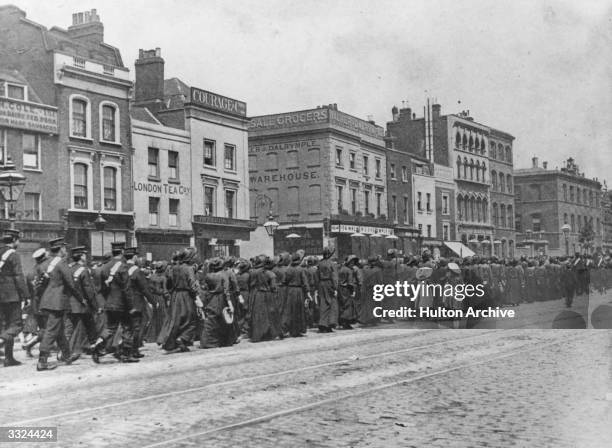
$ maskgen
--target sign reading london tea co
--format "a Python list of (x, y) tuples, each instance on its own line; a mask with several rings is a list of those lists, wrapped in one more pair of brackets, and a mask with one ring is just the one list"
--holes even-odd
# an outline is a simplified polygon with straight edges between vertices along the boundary
[(54, 134), (58, 134), (58, 116), (57, 109), (54, 107), (26, 102), (0, 98), (0, 125), (10, 127)]
[(194, 104), (232, 114), (246, 117), (246, 103), (193, 87), (191, 87), (191, 102)]

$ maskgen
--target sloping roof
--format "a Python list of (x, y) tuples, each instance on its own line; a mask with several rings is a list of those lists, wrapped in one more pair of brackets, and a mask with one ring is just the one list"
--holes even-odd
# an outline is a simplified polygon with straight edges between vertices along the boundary
[(162, 123), (158, 120), (155, 117), (146, 107), (135, 106), (130, 109), (130, 115), (132, 119), (141, 121), (146, 122), (151, 124), (162, 125)]
[(28, 86), (28, 101), (36, 103), (42, 103), (40, 98), (24, 76), (20, 72), (16, 70), (0, 69), (0, 80), (3, 80), (12, 83), (24, 85)]
[(190, 87), (178, 78), (174, 77), (166, 80), (164, 80), (164, 97), (167, 109), (181, 108), (188, 99), (190, 95)]

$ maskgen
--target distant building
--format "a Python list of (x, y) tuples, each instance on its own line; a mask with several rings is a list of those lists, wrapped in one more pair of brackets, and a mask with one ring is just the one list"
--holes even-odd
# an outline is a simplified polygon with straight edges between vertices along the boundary
[[(539, 166), (538, 157), (533, 157), (531, 168), (514, 170), (515, 184), (516, 224), (518, 242), (532, 253), (549, 253), (555, 255), (573, 254), (577, 252), (591, 252), (602, 245), (603, 231), (601, 201), (601, 184), (598, 180), (585, 177), (571, 157), (561, 169), (549, 169), (546, 162)], [(589, 227), (593, 232), (592, 247), (586, 247), (581, 239)], [(562, 229), (565, 223), (570, 227), (567, 241)]]
[[(274, 252), (304, 248), (307, 254), (320, 254), (324, 246), (331, 244), (336, 247), (339, 258), (354, 253), (361, 257), (377, 253), (381, 255), (396, 244), (393, 221), (388, 218), (387, 193), (387, 165), (382, 128), (372, 122), (359, 119), (339, 111), (335, 104), (308, 110), (252, 117), (249, 134), (250, 216), (262, 225), (270, 214), (281, 224), (274, 237)], [(258, 231), (260, 245), (250, 247), (250, 252), (254, 254), (271, 249), (271, 242), (261, 226)]]
[(612, 250), (612, 191), (608, 191), (604, 181), (604, 186), (601, 197), (602, 221), (602, 247), (605, 251)]
[[(246, 103), (194, 87), (189, 86), (177, 78), (164, 79), (164, 62), (159, 49), (141, 50), (135, 65), (136, 81), (134, 106), (147, 109), (163, 126), (184, 130), (189, 137), (190, 151), (184, 155), (188, 157), (185, 172), (181, 172), (180, 185), (190, 190), (184, 194), (185, 206), (189, 211), (195, 244), (203, 257), (241, 255), (240, 245), (250, 239), (250, 233), (255, 227), (255, 222), (249, 220), (249, 184), (247, 151), (248, 143), (248, 119), (246, 115)], [(170, 197), (165, 198), (159, 191), (149, 193), (149, 216), (163, 213), (164, 207), (170, 207)], [(150, 171), (147, 182), (163, 187), (164, 179)], [(155, 160), (155, 147), (148, 154)], [(180, 240), (186, 236), (175, 232), (175, 236)], [(157, 163), (162, 164), (164, 159), (158, 158)], [(178, 215), (185, 216), (184, 210)], [(148, 169), (153, 169), (150, 161)], [(169, 185), (176, 185), (168, 180)]]
[[(104, 27), (95, 9), (73, 14), (71, 26), (66, 29), (55, 27), (49, 29), (26, 18), (26, 13), (13, 5), (0, 7), (0, 27), (4, 30), (0, 55), (0, 66), (5, 70), (16, 72), (12, 78), (4, 77), (6, 104), (13, 103), (32, 108), (22, 127), (32, 133), (10, 142), (9, 154), (27, 177), (23, 206), (23, 215), (40, 222), (35, 226), (24, 224), (22, 228), (29, 229), (26, 239), (42, 241), (63, 233), (69, 245), (86, 245), (95, 257), (109, 250), (111, 241), (132, 241), (134, 221), (130, 186), (132, 177), (130, 120), (128, 106), (129, 95), (133, 85), (129, 78), (129, 70), (124, 66), (119, 50), (104, 42)], [(103, 228), (95, 225), (98, 217), (104, 218)], [(39, 129), (31, 128), (35, 121)]]

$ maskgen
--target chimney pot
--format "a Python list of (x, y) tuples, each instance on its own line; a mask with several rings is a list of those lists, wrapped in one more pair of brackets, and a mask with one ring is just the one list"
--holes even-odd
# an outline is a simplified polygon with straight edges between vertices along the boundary
[(548, 162), (546, 161), (544, 161), (543, 163), (543, 167), (546, 171), (547, 167)]
[(532, 160), (532, 167), (534, 168), (538, 168), (538, 157), (533, 157)]

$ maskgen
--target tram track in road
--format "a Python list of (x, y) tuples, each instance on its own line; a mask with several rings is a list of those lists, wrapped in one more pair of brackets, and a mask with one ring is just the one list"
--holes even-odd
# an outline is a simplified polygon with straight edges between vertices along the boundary
[[(117, 401), (98, 406), (87, 407), (30, 418), (8, 423), (7, 426), (17, 426), (30, 425), (34, 423), (74, 416), (81, 416), (88, 413), (100, 412), (115, 408), (122, 407), (160, 400), (210, 390), (279, 377), (324, 369), (357, 361), (361, 362), (399, 355), (426, 349), (431, 349), (440, 346), (479, 339), (498, 332), (497, 330), (489, 331), (477, 330), (478, 334), (432, 342), (390, 351), (380, 352), (354, 358), (343, 358), (337, 360), (257, 375), (239, 377), (231, 380), (209, 383), (201, 386), (178, 389), (163, 393), (147, 395), (132, 399)], [(397, 341), (415, 338), (415, 334), (409, 334), (403, 335), (397, 334), (392, 336), (365, 341), (364, 345), (356, 347), (355, 351), (363, 350), (370, 345), (383, 344), (391, 340)], [(448, 331), (440, 330), (426, 330), (428, 334), (446, 335)], [(301, 351), (307, 353), (317, 351), (317, 346), (313, 349)], [(225, 368), (232, 367), (235, 363), (234, 362), (221, 366)], [(427, 334), (421, 332), (419, 336), (426, 340)], [(300, 353), (286, 353), (285, 356), (295, 356)], [(340, 347), (331, 347), (330, 350), (338, 350)], [(205, 365), (203, 369), (214, 368)], [(165, 372), (165, 375), (169, 375), (173, 372)], [(272, 357), (278, 359), (281, 355)], [(266, 358), (261, 362), (271, 360)]]
[[(150, 448), (168, 446), (203, 446), (198, 444), (198, 439), (204, 438), (222, 433), (249, 428), (280, 418), (311, 411), (317, 408), (340, 403), (347, 405), (347, 401), (358, 398), (363, 398), (369, 395), (387, 391), (392, 388), (428, 380), (437, 380), (445, 375), (455, 373), (462, 370), (467, 370), (505, 360), (509, 358), (528, 354), (546, 349), (566, 342), (565, 338), (561, 335), (557, 335), (558, 337), (546, 342), (537, 341), (533, 343), (529, 343), (517, 349), (506, 352), (491, 355), (479, 360), (416, 375), (409, 378), (393, 381), (359, 390), (353, 390), (328, 398), (317, 400), (304, 404), (242, 420), (232, 422), (224, 425), (220, 425), (207, 429), (190, 433), (144, 445), (143, 448)], [(581, 339), (586, 339), (593, 334), (587, 334)], [(228, 433), (227, 440), (232, 439)]]

